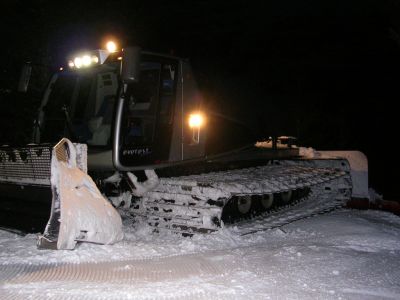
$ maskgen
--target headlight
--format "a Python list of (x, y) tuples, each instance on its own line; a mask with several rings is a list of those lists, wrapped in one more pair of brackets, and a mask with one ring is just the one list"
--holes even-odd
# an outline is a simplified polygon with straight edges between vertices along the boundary
[(87, 67), (88, 66), (91, 64), (91, 57), (88, 55), (84, 55), (82, 58), (82, 62), (83, 66)]
[(76, 68), (81, 68), (83, 64), (82, 62), (82, 58), (80, 57), (76, 57), (74, 60), (74, 64)]
[(204, 121), (204, 117), (199, 113), (194, 113), (196, 114), (191, 114), (189, 117), (189, 127), (192, 128), (199, 128), (203, 125)]
[(116, 52), (117, 48), (116, 43), (112, 41), (108, 41), (110, 42), (107, 42), (106, 47), (107, 51), (111, 53)]
[(99, 62), (99, 58), (97, 56), (93, 55), (91, 59), (93, 63), (97, 64)]
[(68, 64), (70, 68), (74, 68), (74, 67), (78, 69), (84, 67), (88, 67), (99, 63), (99, 57), (95, 55), (85, 54), (84, 55), (78, 56), (73, 59), (75, 60), (70, 60)]

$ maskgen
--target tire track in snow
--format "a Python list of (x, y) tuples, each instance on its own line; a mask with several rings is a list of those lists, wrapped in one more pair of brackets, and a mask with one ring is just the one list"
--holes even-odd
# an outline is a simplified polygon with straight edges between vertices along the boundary
[[(7, 300), (46, 299), (69, 300), (110, 300), (133, 299), (145, 300), (156, 299), (183, 300), (191, 299), (192, 300), (203, 300), (216, 299), (216, 293), (204, 292), (184, 292), (177, 296), (140, 296), (136, 294), (132, 293), (132, 294), (123, 296), (117, 292), (111, 293), (104, 295), (94, 294), (96, 295), (85, 295), (81, 293), (77, 295), (66, 294), (45, 292), (37, 295), (33, 295), (19, 294), (21, 295), (10, 293), (4, 294), (0, 294), (2, 300)], [(239, 297), (232, 294), (228, 295), (222, 295), (218, 294), (217, 299), (224, 300), (243, 299), (243, 297)]]
[[(182, 255), (165, 258), (156, 258), (149, 260), (134, 260), (94, 263), (67, 263), (63, 264), (55, 263), (47, 263), (35, 265), (24, 264), (12, 265), (2, 265), (0, 269), (0, 299), (26, 299), (29, 294), (29, 299), (42, 299), (54, 296), (58, 299), (86, 299), (101, 298), (101, 292), (87, 295), (81, 294), (75, 297), (73, 294), (63, 293), (61, 287), (84, 287), (88, 288), (92, 287), (108, 294), (104, 299), (113, 299), (110, 295), (112, 287), (119, 286), (123, 289), (127, 287), (134, 290), (136, 286), (154, 283), (170, 283), (184, 279), (222, 276), (235, 268), (224, 260), (218, 260), (208, 259), (204, 256), (192, 255)], [(187, 295), (176, 297), (167, 297), (171, 299), (187, 298), (194, 299), (209, 299), (216, 295), (203, 291), (190, 291)], [(124, 295), (117, 295), (115, 299), (123, 299)], [(224, 298), (226, 295), (218, 295), (218, 298)], [(226, 299), (232, 299), (232, 294)], [(133, 298), (139, 298), (137, 294)], [(222, 251), (220, 255), (225, 255)]]

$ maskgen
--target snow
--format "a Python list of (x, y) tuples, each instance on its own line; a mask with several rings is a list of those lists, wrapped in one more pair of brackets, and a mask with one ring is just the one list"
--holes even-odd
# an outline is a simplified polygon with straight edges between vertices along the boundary
[(349, 162), (351, 170), (352, 186), (353, 186), (352, 193), (353, 198), (368, 199), (370, 195), (368, 187), (369, 187), (368, 178), (368, 161), (366, 155), (359, 151), (320, 151), (321, 157), (326, 158), (336, 157), (345, 158)]
[(150, 191), (156, 187), (159, 183), (159, 179), (155, 171), (153, 170), (145, 170), (145, 174), (147, 178), (147, 180), (141, 183), (139, 182), (138, 181), (137, 177), (132, 173), (131, 172), (127, 172), (128, 177), (131, 183), (135, 186), (135, 190), (131, 191), (134, 196), (139, 197), (143, 196), (144, 195), (149, 191)]
[[(278, 229), (240, 236), (233, 226), (224, 228), (220, 231), (209, 235), (197, 235), (187, 238), (165, 231), (157, 233), (143, 223), (132, 223), (131, 219), (124, 219), (124, 240), (114, 245), (79, 244), (75, 251), (36, 250), (36, 235), (21, 236), (0, 230), (0, 298), (8, 296), (23, 299), (30, 297), (34, 299), (79, 299), (83, 298), (126, 299), (344, 299), (400, 299), (400, 293), (400, 218), (389, 213), (373, 211), (341, 210), (289, 224)], [(42, 279), (55, 273), (44, 272), (38, 280), (32, 277), (41, 268), (51, 267), (55, 269), (64, 265), (77, 272), (69, 279), (67, 271), (61, 274), (65, 279)], [(6, 279), (5, 269), (16, 266), (35, 267), (36, 272), (28, 272)], [(77, 280), (79, 271), (96, 270), (102, 274), (94, 280), (89, 280), (96, 272), (85, 273), (84, 281)]]
[(123, 238), (121, 217), (108, 201), (102, 195), (91, 178), (79, 169), (69, 167), (63, 162), (57, 162), (57, 172), (52, 172), (52, 182), (54, 177), (58, 176), (58, 181), (54, 184), (57, 188), (61, 204), (61, 209), (60, 228), (57, 245), (58, 249), (74, 249), (77, 239), (85, 241), (108, 244), (112, 244), (119, 241)]
[(353, 188), (352, 189), (352, 197), (355, 198), (366, 199), (370, 199), (369, 187), (368, 180), (368, 162), (367, 158), (363, 152), (357, 151), (318, 151), (312, 148), (299, 147), (299, 155), (307, 159), (330, 159), (341, 158), (345, 159), (349, 162)]
[[(57, 249), (74, 249), (77, 240), (105, 244), (112, 244), (122, 240), (123, 236), (122, 229), (122, 221), (120, 216), (107, 199), (104, 198), (89, 175), (77, 166), (77, 149), (68, 139), (64, 138), (54, 147), (51, 163), (51, 182), (53, 190), (52, 209), (51, 215), (55, 214), (55, 211), (60, 210), (59, 229), (57, 243)], [(58, 157), (58, 149), (62, 149), (65, 144), (69, 150), (69, 157), (67, 161), (64, 161)], [(44, 240), (48, 240), (49, 233), (53, 232), (54, 222), (49, 221), (44, 234), (41, 238), (40, 243)], [(80, 158), (87, 155), (79, 155)]]
[(318, 158), (322, 155), (320, 153), (313, 148), (309, 147), (300, 147), (299, 150), (299, 155), (306, 158)]
[[(294, 148), (298, 148), (299, 154), (302, 158), (307, 159), (324, 159), (328, 160), (330, 159), (341, 158), (346, 159), (349, 163), (351, 169), (350, 171), (352, 179), (353, 188), (352, 193), (352, 197), (356, 198), (365, 199), (370, 199), (370, 196), (368, 188), (368, 164), (367, 157), (362, 152), (358, 151), (319, 151), (313, 148), (309, 147), (301, 147), (293, 146)], [(272, 143), (271, 139), (266, 141), (257, 142), (254, 146), (261, 148), (272, 148)], [(277, 144), (281, 147), (287, 148), (287, 145)], [(281, 137), (284, 138), (292, 138), (290, 137)]]

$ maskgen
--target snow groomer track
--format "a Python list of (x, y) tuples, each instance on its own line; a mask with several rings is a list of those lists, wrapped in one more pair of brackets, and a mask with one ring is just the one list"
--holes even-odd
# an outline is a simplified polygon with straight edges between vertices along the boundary
[[(272, 229), (305, 217), (333, 209), (344, 204), (351, 196), (351, 181), (348, 171), (348, 165), (341, 160), (301, 161), (280, 161), (278, 165), (268, 165), (243, 169), (174, 178), (161, 178), (160, 183), (156, 188), (145, 195), (132, 210), (133, 214), (145, 217), (150, 225), (190, 235), (196, 232), (209, 232), (216, 231), (224, 222), (223, 217), (226, 210), (228, 216), (232, 213), (228, 210), (236, 207), (239, 200), (251, 201), (253, 207), (260, 199), (273, 195), (275, 208), (254, 219), (249, 224), (237, 225), (241, 235), (263, 230)], [(287, 201), (285, 206), (284, 195), (289, 193), (295, 202)], [(240, 220), (247, 216), (244, 214), (235, 220)], [(293, 206), (299, 206), (299, 209), (292, 210)]]

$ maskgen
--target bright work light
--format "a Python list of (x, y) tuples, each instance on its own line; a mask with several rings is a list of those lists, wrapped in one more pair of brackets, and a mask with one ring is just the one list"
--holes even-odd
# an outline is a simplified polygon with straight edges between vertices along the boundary
[(199, 128), (203, 125), (204, 121), (204, 120), (203, 116), (199, 113), (194, 113), (196, 114), (191, 114), (189, 117), (189, 127), (192, 128)]
[(91, 51), (93, 52), (91, 53), (83, 54), (79, 56), (77, 56), (72, 60), (69, 61), (68, 64), (70, 68), (77, 68), (77, 69), (89, 67), (100, 63), (100, 58), (99, 60), (98, 52), (96, 55), (92, 53), (97, 51)]
[(82, 58), (80, 57), (76, 57), (73, 62), (75, 67), (77, 68), (81, 68), (83, 64), (82, 62)]
[(117, 52), (117, 44), (111, 40), (106, 43), (106, 49), (101, 49), (86, 51), (79, 53), (75, 56), (72, 56), (68, 62), (68, 66), (72, 69), (83, 69), (88, 68), (94, 66), (103, 64), (111, 53)]
[(112, 41), (108, 41), (110, 42), (107, 42), (106, 47), (107, 51), (111, 53), (116, 52), (117, 48), (116, 43)]
[(83, 66), (87, 66), (86, 67), (90, 65), (91, 63), (91, 59), (89, 55), (84, 55), (82, 58), (82, 62)]

